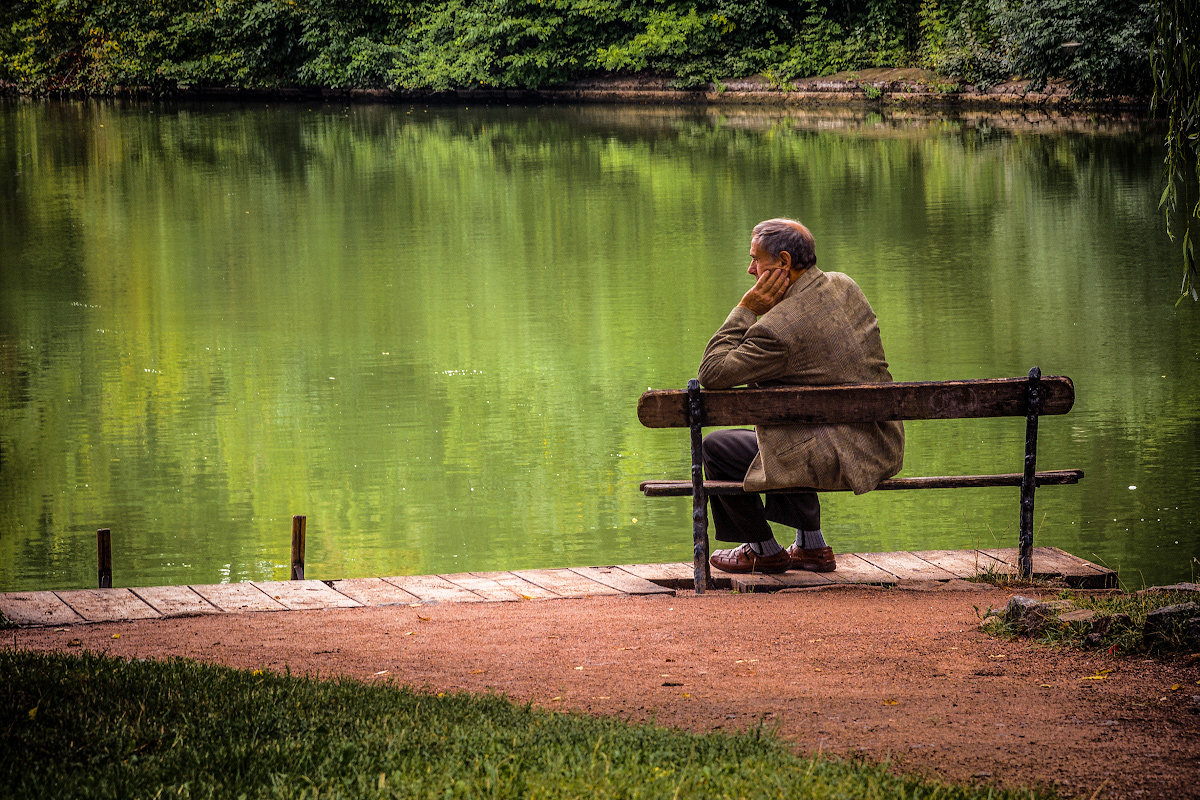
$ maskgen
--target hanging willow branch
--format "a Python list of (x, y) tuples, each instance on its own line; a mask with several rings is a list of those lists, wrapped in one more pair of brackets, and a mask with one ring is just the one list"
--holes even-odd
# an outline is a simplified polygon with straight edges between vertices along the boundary
[(1159, 204), (1165, 215), (1166, 230), (1172, 241), (1182, 240), (1184, 271), (1180, 300), (1190, 294), (1194, 300), (1199, 300), (1194, 240), (1200, 233), (1200, 0), (1156, 0), (1156, 35), (1151, 54), (1154, 88), (1151, 107), (1152, 113), (1165, 115), (1168, 125), (1164, 163), (1165, 187)]

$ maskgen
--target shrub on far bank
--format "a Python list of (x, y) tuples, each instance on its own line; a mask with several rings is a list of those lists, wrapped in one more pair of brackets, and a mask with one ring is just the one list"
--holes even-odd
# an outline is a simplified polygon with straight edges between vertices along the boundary
[(781, 87), (794, 78), (874, 67), (924, 66), (955, 81), (985, 86), (1019, 75), (1037, 85), (1053, 78), (1067, 78), (1081, 94), (1148, 96), (1151, 15), (1147, 3), (1131, 0), (812, 0), (798, 3), (769, 0), (685, 0), (663, 3), (635, 0), (185, 0), (11, 0), (0, 9), (0, 78), (27, 92), (69, 90), (103, 94), (125, 85), (167, 91), (183, 86), (378, 88), (434, 90), (486, 87), (537, 89), (604, 73), (670, 75), (679, 86), (694, 86), (761, 74)]

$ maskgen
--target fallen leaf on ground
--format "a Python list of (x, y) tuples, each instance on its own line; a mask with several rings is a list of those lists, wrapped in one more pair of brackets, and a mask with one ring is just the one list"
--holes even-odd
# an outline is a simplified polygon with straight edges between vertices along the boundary
[(1105, 680), (1114, 670), (1105, 668), (1107, 669), (1098, 669), (1095, 674), (1088, 676), (1081, 676), (1080, 680)]
[(882, 704), (891, 706), (898, 705), (898, 701), (893, 699), (885, 699)]
[(119, 639), (121, 635), (119, 633), (115, 633), (110, 637), (113, 639)]

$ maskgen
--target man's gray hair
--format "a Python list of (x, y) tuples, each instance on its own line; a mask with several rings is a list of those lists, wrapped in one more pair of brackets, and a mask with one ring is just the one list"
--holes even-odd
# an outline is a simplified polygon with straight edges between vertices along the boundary
[(803, 225), (797, 221), (783, 218), (777, 218), (761, 222), (753, 228), (752, 239), (757, 241), (772, 257), (778, 259), (782, 252), (787, 251), (791, 256), (793, 265), (798, 269), (806, 269), (816, 265), (815, 243), (811, 232)]

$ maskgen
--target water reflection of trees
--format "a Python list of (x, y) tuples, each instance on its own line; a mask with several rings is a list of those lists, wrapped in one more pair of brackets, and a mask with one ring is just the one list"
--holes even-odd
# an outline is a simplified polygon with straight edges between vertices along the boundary
[[(1052, 525), (1111, 501), (1127, 467), (1106, 464), (1137, 432), (1172, 453), (1198, 429), (1187, 399), (1186, 322), (1147, 327), (1147, 312), (1162, 296), (1155, 244), (1156, 139), (1135, 124), (1063, 125), (1001, 115), (953, 117), (755, 114), (743, 110), (559, 108), (467, 110), (442, 107), (164, 106), (83, 103), (0, 106), (1, 152), (32, 153), (0, 203), (0, 241), (18, 243), (3, 269), (5, 316), (4, 529), (24, 532), (0, 540), (0, 563), (59, 563), (86, 584), (88, 542), (64, 545), (63, 530), (94, 528), (97, 513), (119, 517), (133, 549), (160, 555), (165, 531), (179, 531), (175, 551), (217, 553), (235, 577), (261, 577), (272, 569), (260, 535), (243, 535), (305, 510), (325, 527), (359, 532), (354, 551), (404, 552), (411, 568), (443, 568), (427, 543), (469, 529), (503, 532), (503, 566), (534, 565), (547, 545), (566, 557), (585, 540), (618, 549), (640, 536), (672, 535), (680, 516), (672, 504), (650, 507), (626, 488), (684, 463), (678, 442), (638, 428), (630, 409), (641, 389), (683, 384), (711, 332), (741, 292), (746, 231), (765, 215), (795, 213), (817, 230), (821, 265), (854, 273), (878, 310), (897, 378), (924, 379), (1020, 374), (1033, 364), (1077, 377), (1081, 397), (1077, 422), (1047, 425), (1047, 453), (1090, 472), (1082, 491), (1052, 504)], [(945, 429), (913, 427), (912, 472), (992, 470), (997, 449), (1010, 450), (1008, 430), (944, 447)], [(950, 507), (889, 499), (839, 504), (850, 529), (902, 511), (927, 526), (945, 526)], [(119, 499), (130, 485), (143, 485), (174, 518)], [(357, 556), (332, 536), (322, 540), (326, 563), (352, 563)], [(523, 532), (533, 526), (563, 533), (551, 544)]]

